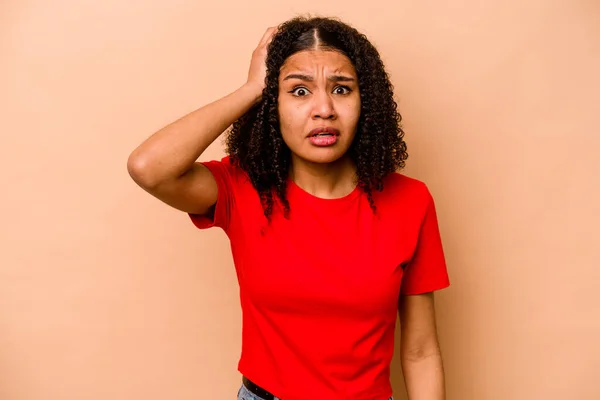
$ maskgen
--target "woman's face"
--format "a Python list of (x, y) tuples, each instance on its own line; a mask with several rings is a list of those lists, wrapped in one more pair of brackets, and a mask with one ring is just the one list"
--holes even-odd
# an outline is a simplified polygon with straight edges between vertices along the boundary
[(354, 139), (361, 108), (359, 88), (355, 68), (347, 57), (336, 51), (306, 50), (295, 54), (289, 57), (281, 68), (279, 78), (278, 109), (282, 138), (291, 150), (294, 158), (316, 163), (331, 163), (341, 158), (347, 151)]

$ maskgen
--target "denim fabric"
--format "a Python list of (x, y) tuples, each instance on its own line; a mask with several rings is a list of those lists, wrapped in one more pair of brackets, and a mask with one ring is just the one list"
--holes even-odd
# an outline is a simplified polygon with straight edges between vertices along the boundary
[[(239, 390), (237, 398), (239, 400), (264, 400), (263, 398), (256, 395), (252, 393), (243, 385), (242, 385)], [(393, 400), (393, 397), (390, 397), (389, 400)], [(278, 400), (280, 399), (276, 398), (274, 399)]]
[[(237, 397), (238, 400), (264, 400), (263, 398), (256, 395), (252, 393), (242, 384)], [(275, 398), (275, 400), (280, 400), (277, 398)]]

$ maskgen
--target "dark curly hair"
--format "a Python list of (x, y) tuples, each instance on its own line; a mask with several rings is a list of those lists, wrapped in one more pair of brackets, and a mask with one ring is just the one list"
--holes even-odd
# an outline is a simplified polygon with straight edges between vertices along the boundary
[(337, 51), (348, 57), (356, 70), (360, 92), (361, 112), (355, 137), (348, 151), (357, 169), (358, 186), (367, 196), (372, 209), (376, 209), (373, 199), (372, 190), (382, 191), (385, 176), (404, 167), (407, 156), (404, 134), (400, 124), (401, 120), (393, 94), (393, 87), (378, 52), (365, 36), (352, 27), (336, 19), (328, 18), (296, 17), (280, 25), (268, 48), (266, 84), (261, 101), (233, 124), (226, 138), (226, 151), (232, 163), (238, 166), (248, 174), (252, 184), (259, 194), (265, 216), (269, 219), (273, 209), (275, 195), (284, 207), (284, 215), (288, 215), (290, 208), (286, 195), (288, 173), (291, 165), (291, 152), (281, 136), (278, 114), (278, 81), (280, 69), (288, 57), (300, 51), (318, 48)]

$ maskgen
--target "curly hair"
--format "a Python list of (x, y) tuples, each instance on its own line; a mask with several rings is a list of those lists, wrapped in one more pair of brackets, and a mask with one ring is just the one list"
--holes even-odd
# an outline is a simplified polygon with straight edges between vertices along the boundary
[(406, 144), (403, 139), (404, 133), (400, 124), (402, 119), (393, 96), (393, 87), (378, 52), (365, 36), (349, 25), (332, 18), (321, 18), (296, 17), (280, 25), (268, 48), (266, 61), (267, 73), (261, 101), (233, 124), (226, 137), (226, 151), (232, 163), (245, 171), (260, 197), (265, 216), (269, 219), (273, 211), (275, 196), (284, 208), (284, 215), (289, 215), (290, 206), (286, 196), (287, 180), (291, 163), (291, 151), (285, 143), (280, 132), (278, 112), (279, 72), (286, 59), (297, 52), (319, 48), (337, 51), (349, 58), (356, 70), (360, 92), (361, 110), (355, 137), (348, 151), (350, 158), (356, 165), (358, 186), (367, 195), (372, 211), (376, 210), (372, 190), (382, 191), (384, 178), (389, 174), (403, 168), (407, 159)]

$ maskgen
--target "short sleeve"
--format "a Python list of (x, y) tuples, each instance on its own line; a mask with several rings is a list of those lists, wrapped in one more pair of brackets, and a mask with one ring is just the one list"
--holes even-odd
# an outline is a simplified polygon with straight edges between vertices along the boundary
[(218, 227), (227, 232), (230, 222), (234, 199), (234, 193), (235, 177), (234, 168), (231, 164), (228, 157), (226, 157), (219, 161), (215, 160), (206, 162), (201, 162), (201, 164), (208, 168), (217, 183), (218, 193), (217, 201), (214, 207), (214, 212), (210, 215), (188, 214), (195, 226), (199, 229), (207, 229), (213, 227)]
[(401, 293), (407, 295), (420, 294), (442, 289), (448, 287), (450, 283), (440, 234), (434, 201), (429, 191), (427, 189), (427, 204), (423, 218), (421, 222), (417, 244), (411, 261), (407, 264), (402, 281)]

